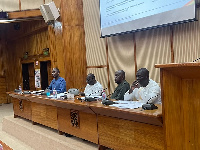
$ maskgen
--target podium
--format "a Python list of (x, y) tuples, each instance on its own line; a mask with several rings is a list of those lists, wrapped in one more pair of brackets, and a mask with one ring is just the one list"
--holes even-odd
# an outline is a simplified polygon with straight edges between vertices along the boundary
[(165, 149), (170, 150), (198, 150), (200, 147), (200, 63), (184, 63), (180, 64), (169, 64), (155, 65), (156, 68), (160, 68), (161, 93), (163, 106), (162, 107), (163, 119), (163, 123), (165, 142)]

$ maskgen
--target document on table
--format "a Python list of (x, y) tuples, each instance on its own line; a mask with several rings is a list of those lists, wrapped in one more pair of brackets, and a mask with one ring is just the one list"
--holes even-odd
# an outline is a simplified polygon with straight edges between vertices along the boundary
[(136, 109), (140, 107), (142, 107), (143, 104), (145, 104), (137, 101), (122, 101), (118, 100), (120, 101), (114, 101), (118, 104), (113, 104), (109, 106), (119, 107), (117, 108), (131, 109)]

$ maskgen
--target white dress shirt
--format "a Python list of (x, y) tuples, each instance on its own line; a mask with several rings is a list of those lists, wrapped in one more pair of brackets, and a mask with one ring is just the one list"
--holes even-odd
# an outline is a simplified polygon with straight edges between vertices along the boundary
[(160, 104), (162, 103), (161, 100), (161, 90), (159, 86), (156, 82), (151, 79), (150, 78), (148, 85), (145, 87), (135, 88), (132, 93), (129, 94), (129, 90), (125, 93), (124, 98), (124, 100), (138, 100), (139, 102), (146, 103)]
[(94, 85), (91, 85), (87, 84), (84, 91), (85, 95), (85, 96), (89, 97), (87, 96), (93, 96), (91, 97), (97, 96), (101, 96), (102, 92), (103, 92), (103, 88), (101, 84), (97, 81), (96, 82)]

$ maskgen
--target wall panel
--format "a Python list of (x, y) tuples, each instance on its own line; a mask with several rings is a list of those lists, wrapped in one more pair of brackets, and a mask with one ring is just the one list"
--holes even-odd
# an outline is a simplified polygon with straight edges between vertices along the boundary
[(86, 56), (85, 35), (84, 25), (83, 10), (83, 5), (82, 0), (70, 0), (66, 1), (62, 1), (61, 6), (62, 10), (63, 37), (62, 36), (63, 40), (64, 55), (63, 53), (65, 59), (63, 63), (64, 63), (65, 69), (65, 77), (67, 84), (67, 89), (72, 88), (80, 88), (84, 86), (85, 86), (85, 81), (87, 72), (86, 71)]
[(63, 32), (64, 45), (65, 51), (64, 55), (65, 59), (64, 64), (65, 62), (65, 75), (67, 82), (67, 89), (72, 88), (80, 88), (84, 86), (85, 85), (86, 73), (86, 62), (84, 36), (84, 28), (79, 26), (75, 26), (73, 27), (69, 26), (65, 26), (64, 28), (65, 32)]
[(39, 9), (40, 5), (44, 4), (44, 1), (42, 0), (34, 0), (34, 4), (32, 0), (21, 0), (21, 10), (32, 9)]
[(84, 15), (84, 20), (85, 36), (86, 50), (87, 66), (93, 66), (106, 65), (106, 51), (105, 40), (104, 38), (100, 38), (100, 20), (99, 16), (100, 16), (98, 9), (99, 11), (99, 0), (83, 0), (84, 5), (83, 9)]
[[(199, 44), (200, 38), (200, 23), (199, 21), (194, 21), (196, 22), (192, 22), (178, 25), (174, 26), (174, 43), (175, 61), (176, 63), (191, 62), (199, 58), (200, 56), (200, 42)], [(200, 8), (198, 8), (197, 11), (197, 18), (198, 20), (200, 19), (199, 15), (200, 11)]]
[(2, 9), (4, 11), (15, 11), (19, 10), (19, 0), (1, 0), (0, 3), (0, 9)]
[(147, 68), (149, 70), (150, 74), (150, 78), (151, 78), (157, 82), (161, 81), (159, 75), (160, 77), (159, 69), (157, 69), (153, 66), (156, 64), (161, 64), (170, 63), (171, 58), (170, 39), (170, 32), (169, 27), (164, 27), (162, 28), (154, 29), (146, 31), (138, 32), (136, 34), (136, 55), (137, 65), (137, 69), (143, 68)]
[(5, 42), (6, 42), (4, 38), (5, 36), (5, 30), (4, 32), (5, 27), (2, 25), (0, 25), (0, 104), (3, 103), (7, 103), (7, 96), (5, 92), (6, 92), (7, 88), (6, 83), (7, 85), (6, 78), (6, 67), (7, 65), (5, 61), (6, 61), (6, 54), (4, 52), (6, 48), (5, 47)]
[(133, 34), (127, 34), (125, 35), (115, 36), (108, 38), (108, 46), (109, 66), (110, 70), (109, 75), (110, 73), (111, 92), (112, 93), (117, 85), (117, 84), (114, 83), (115, 71), (120, 70), (124, 70), (126, 74), (126, 78), (127, 82), (132, 83), (135, 77), (135, 71), (134, 52), (134, 45)]
[(62, 14), (64, 18), (63, 19), (63, 25), (66, 26), (66, 25), (69, 26), (82, 26), (84, 25), (83, 16), (83, 5), (82, 0), (66, 0), (62, 1), (62, 7), (63, 11), (61, 12), (64, 14)]
[(64, 78), (65, 76), (64, 58), (64, 53), (65, 49), (63, 47), (62, 31), (62, 27), (55, 27), (49, 26), (49, 34), (50, 44), (49, 42), (50, 49), (50, 53), (52, 68), (56, 67), (59, 68), (60, 72), (60, 76)]
[[(4, 51), (6, 55), (6, 77), (8, 82), (7, 83), (7, 91), (12, 91), (19, 86), (22, 82), (22, 73), (21, 58), (23, 58), (25, 52), (28, 52), (29, 56), (33, 56), (34, 55), (36, 56), (40, 54), (43, 54), (43, 49), (49, 46), (48, 41), (49, 43), (49, 39), (47, 29), (43, 28), (43, 24), (36, 21), (33, 22), (29, 21), (31, 22), (21, 23), (20, 22), (21, 26), (19, 30), (17, 30), (13, 29), (13, 24), (10, 24), (6, 26), (7, 35), (7, 39), (6, 52)], [(37, 25), (33, 28), (33, 24)]]

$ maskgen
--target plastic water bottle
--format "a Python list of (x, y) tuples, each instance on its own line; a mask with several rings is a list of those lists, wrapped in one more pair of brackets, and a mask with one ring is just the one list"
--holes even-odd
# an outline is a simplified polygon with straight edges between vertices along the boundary
[(19, 86), (19, 92), (21, 95), (22, 92), (22, 88), (20, 84)]
[(46, 91), (46, 95), (49, 96), (50, 96), (50, 89), (47, 88)]
[(106, 100), (106, 95), (105, 90), (103, 90), (102, 95), (102, 100)]
[(53, 97), (56, 98), (57, 98), (57, 92), (54, 87), (53, 93)]
[(0, 143), (0, 150), (3, 150), (3, 147)]

